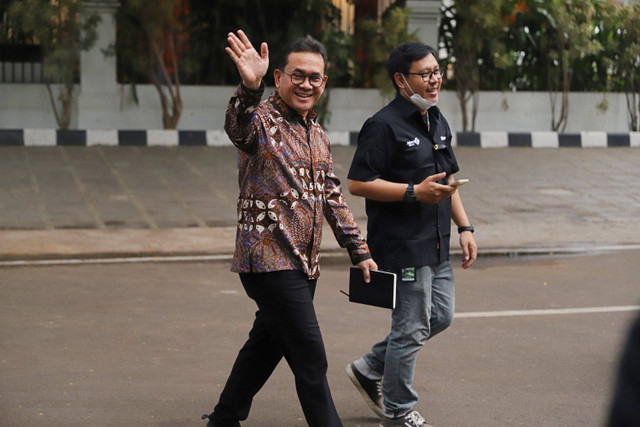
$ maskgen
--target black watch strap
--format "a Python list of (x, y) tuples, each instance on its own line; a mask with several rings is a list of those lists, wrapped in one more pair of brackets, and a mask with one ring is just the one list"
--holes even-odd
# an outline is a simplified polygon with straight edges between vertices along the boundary
[(403, 200), (407, 202), (413, 202), (417, 201), (417, 198), (414, 191), (414, 185), (410, 182), (407, 187), (404, 195)]
[(468, 225), (470, 226), (466, 226), (458, 227), (458, 232), (459, 234), (466, 231), (470, 231), (472, 234), (475, 230), (473, 225)]

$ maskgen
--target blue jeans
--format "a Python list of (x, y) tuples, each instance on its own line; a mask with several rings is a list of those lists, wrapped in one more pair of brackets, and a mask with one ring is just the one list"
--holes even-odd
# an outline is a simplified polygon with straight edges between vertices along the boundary
[(455, 296), (453, 274), (449, 260), (438, 265), (416, 268), (416, 280), (411, 282), (403, 282), (398, 270), (396, 306), (392, 313), (391, 333), (384, 340), (372, 346), (372, 351), (354, 363), (356, 367), (362, 374), (372, 379), (383, 379), (384, 415), (391, 418), (398, 418), (408, 413), (418, 400), (418, 396), (413, 387), (413, 382), (417, 353), (427, 340), (446, 329), (452, 322), (454, 314), (454, 302)]

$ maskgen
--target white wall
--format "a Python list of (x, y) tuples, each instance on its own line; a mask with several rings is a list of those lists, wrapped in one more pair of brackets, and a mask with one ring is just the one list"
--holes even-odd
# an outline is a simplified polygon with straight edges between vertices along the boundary
[[(505, 131), (512, 132), (551, 131), (551, 122), (550, 97), (547, 92), (481, 92), (479, 100), (479, 108), (476, 124), (476, 131)], [(565, 132), (572, 133), (583, 131), (628, 132), (626, 101), (624, 94), (617, 93), (605, 95), (609, 105), (607, 112), (598, 111), (597, 105), (603, 101), (603, 93), (571, 93), (569, 101), (569, 113), (568, 122)], [(457, 98), (453, 92), (441, 95), (441, 106), (451, 125), (457, 132), (462, 130), (462, 119)]]
[[(83, 109), (79, 115), (76, 101), (71, 127), (79, 129), (162, 129), (162, 123), (159, 96), (152, 85), (140, 85), (136, 87), (139, 104), (134, 103), (131, 85), (117, 85), (114, 96), (82, 102)], [(545, 92), (481, 92), (479, 101), (480, 106), (476, 124), (476, 131), (503, 131), (514, 132), (549, 131), (551, 126), (549, 95)], [(0, 84), (0, 128), (57, 128), (45, 86), (38, 84)], [(570, 99), (570, 114), (566, 132), (596, 131), (628, 133), (626, 103), (624, 94), (606, 94), (610, 108), (604, 113), (595, 107), (603, 100), (603, 93), (572, 93)], [(235, 88), (230, 86), (182, 86), (184, 108), (178, 129), (192, 130), (222, 129), (226, 105)], [(388, 102), (375, 89), (332, 89), (330, 97), (331, 118), (326, 128), (333, 131), (358, 131), (365, 120)], [(441, 95), (439, 105), (447, 118), (454, 132), (463, 130), (460, 110), (455, 93), (444, 91)], [(83, 97), (78, 86), (76, 96)], [(266, 89), (265, 98), (272, 90)]]
[[(476, 119), (476, 131), (497, 131), (518, 132), (551, 131), (550, 98), (548, 92), (497, 92), (485, 91), (480, 93), (478, 115)], [(625, 133), (629, 131), (627, 121), (627, 111), (625, 95), (620, 93), (610, 93), (605, 95), (609, 105), (606, 112), (599, 111), (597, 107), (603, 100), (603, 93), (571, 93), (569, 103), (569, 119), (565, 132), (574, 133), (585, 131), (598, 131), (616, 133)], [(384, 99), (377, 90), (359, 89), (333, 89), (330, 97), (331, 120), (327, 127), (332, 130), (339, 131), (348, 130), (357, 131), (365, 120), (388, 102), (390, 98)], [(462, 132), (462, 119), (460, 107), (455, 92), (443, 91), (440, 95), (439, 107), (447, 118), (454, 132)]]

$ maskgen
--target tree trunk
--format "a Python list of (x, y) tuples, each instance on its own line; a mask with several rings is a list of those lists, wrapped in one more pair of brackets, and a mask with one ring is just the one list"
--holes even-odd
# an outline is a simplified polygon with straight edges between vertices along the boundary
[(46, 86), (49, 96), (53, 112), (59, 129), (63, 130), (67, 130), (70, 124), (73, 95), (73, 84), (65, 84), (60, 90), (57, 99), (61, 105), (61, 111), (59, 111), (58, 106), (51, 87), (51, 84), (47, 82)]
[(471, 93), (472, 99), (472, 110), (471, 127), (471, 131), (474, 132), (476, 131), (476, 120), (479, 109), (479, 80), (477, 74), (477, 68), (474, 73), (473, 82), (473, 88)]
[(176, 129), (183, 110), (183, 105), (180, 92), (180, 85), (177, 60), (173, 35), (169, 35), (169, 46), (171, 50), (173, 61), (173, 81), (167, 70), (166, 65), (163, 58), (161, 50), (157, 43), (150, 38), (150, 42), (156, 62), (157, 69), (160, 70), (160, 76), (156, 73), (151, 72), (152, 81), (159, 94), (162, 110), (162, 119), (164, 129)]
[(462, 119), (462, 131), (466, 133), (469, 127), (468, 124), (467, 103), (467, 99), (466, 94), (464, 89), (457, 88), (456, 94), (459, 101), (461, 111)]
[[(462, 116), (463, 128), (463, 132), (475, 132), (475, 125), (478, 112), (479, 98), (479, 73), (477, 67), (476, 56), (470, 52), (463, 52), (456, 66), (456, 80), (457, 84), (456, 91), (460, 105)], [(471, 101), (471, 111), (469, 111), (469, 101)]]
[(640, 130), (640, 120), (639, 116), (640, 110), (640, 94), (636, 93), (633, 87), (629, 88), (626, 84), (625, 87), (625, 95), (627, 107), (628, 116), (628, 120), (629, 130), (636, 132)]
[[(571, 83), (571, 73), (569, 69), (569, 58), (565, 58), (565, 44), (559, 36), (557, 43), (557, 49), (561, 54), (560, 62), (561, 72), (560, 82), (551, 78), (551, 71), (547, 72), (551, 105), (552, 125), (552, 131), (558, 132), (564, 132), (567, 126), (569, 111), (569, 94)], [(556, 107), (557, 93), (554, 89), (561, 85), (561, 95), (559, 116), (556, 121)]]

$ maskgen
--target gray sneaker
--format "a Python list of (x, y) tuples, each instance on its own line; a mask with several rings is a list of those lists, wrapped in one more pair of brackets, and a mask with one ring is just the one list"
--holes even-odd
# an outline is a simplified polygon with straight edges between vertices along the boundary
[(382, 404), (383, 400), (382, 395), (382, 386), (380, 380), (372, 380), (367, 378), (358, 371), (352, 363), (346, 366), (346, 373), (363, 397), (366, 402), (378, 417), (383, 417), (383, 408)]
[(383, 416), (381, 420), (380, 427), (394, 427), (398, 426), (403, 427), (433, 427), (425, 423), (427, 422), (425, 420), (417, 411), (412, 411), (403, 417), (395, 419), (388, 418)]

